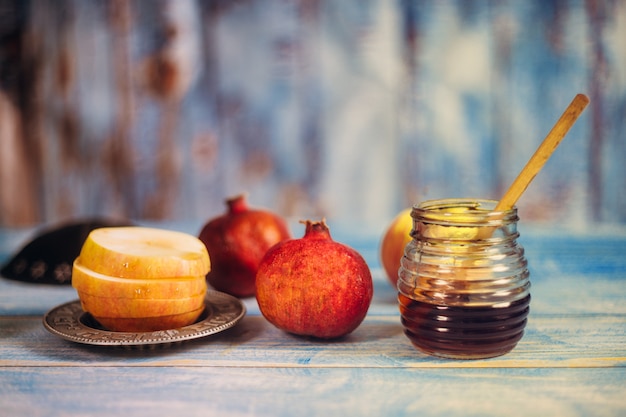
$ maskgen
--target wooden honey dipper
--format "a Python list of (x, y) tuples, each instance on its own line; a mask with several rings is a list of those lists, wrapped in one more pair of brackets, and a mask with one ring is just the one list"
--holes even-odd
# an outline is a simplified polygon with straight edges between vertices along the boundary
[[(589, 103), (589, 98), (583, 94), (577, 94), (548, 134), (497, 204), (493, 211), (506, 211), (512, 209), (520, 197), (545, 164), (570, 129)], [(480, 239), (491, 237), (495, 228), (487, 227), (481, 229), (477, 237)]]

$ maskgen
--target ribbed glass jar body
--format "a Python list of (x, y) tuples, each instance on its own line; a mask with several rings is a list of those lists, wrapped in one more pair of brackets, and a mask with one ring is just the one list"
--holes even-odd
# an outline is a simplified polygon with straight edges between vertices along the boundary
[(413, 219), (412, 241), (406, 246), (399, 273), (398, 296), (402, 323), (407, 336), (418, 349), (430, 355), (460, 359), (476, 359), (498, 356), (511, 351), (522, 337), (526, 325), (530, 301), (530, 282), (524, 250), (518, 242), (517, 209), (494, 213), (496, 201), (471, 199), (447, 199), (428, 201), (414, 207), (411, 214)]

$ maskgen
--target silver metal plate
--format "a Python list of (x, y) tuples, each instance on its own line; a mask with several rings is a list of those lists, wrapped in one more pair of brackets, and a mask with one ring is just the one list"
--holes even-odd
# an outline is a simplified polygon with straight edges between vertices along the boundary
[(194, 324), (180, 328), (148, 332), (115, 332), (104, 329), (90, 314), (83, 311), (79, 300), (72, 301), (55, 307), (45, 314), (43, 320), (44, 327), (53, 334), (70, 341), (83, 344), (103, 346), (147, 347), (167, 344), (171, 344), (216, 334), (234, 326), (243, 318), (246, 312), (245, 305), (237, 298), (221, 292), (209, 290), (206, 295), (204, 312)]

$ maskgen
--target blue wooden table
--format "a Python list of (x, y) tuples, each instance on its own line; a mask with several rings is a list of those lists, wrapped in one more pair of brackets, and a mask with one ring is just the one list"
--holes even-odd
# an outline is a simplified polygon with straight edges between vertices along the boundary
[[(394, 290), (383, 277), (377, 255), (377, 238), (351, 239), (349, 234), (334, 237), (360, 251), (371, 266), (375, 282), (375, 296), (367, 318), (355, 332), (338, 342), (321, 342), (295, 337), (274, 328), (260, 314), (254, 299), (246, 299), (247, 314), (237, 326), (216, 335), (163, 348), (136, 350), (88, 346), (66, 341), (48, 332), (42, 324), (42, 315), (57, 305), (77, 298), (73, 288), (29, 285), (0, 278), (0, 412), (2, 416), (111, 415), (138, 416), (299, 416), (400, 415), (423, 416), (626, 416), (626, 234), (613, 231), (578, 234), (521, 229), (522, 239), (530, 264), (533, 297), (527, 333), (515, 350), (504, 356), (487, 360), (461, 361), (433, 358), (417, 352), (402, 333)], [(24, 236), (5, 237), (2, 241), (2, 259), (6, 259)]]

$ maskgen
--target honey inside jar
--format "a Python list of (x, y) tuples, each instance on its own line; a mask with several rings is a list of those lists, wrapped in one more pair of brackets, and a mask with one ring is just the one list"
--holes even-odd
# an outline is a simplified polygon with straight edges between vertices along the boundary
[(398, 290), (399, 309), (406, 335), (419, 350), (432, 355), (450, 358), (475, 359), (502, 355), (513, 349), (522, 337), (529, 313), (530, 295), (529, 275), (523, 249), (518, 243), (517, 223), (518, 219), (516, 209), (499, 212), (492, 211), (497, 202), (489, 200), (449, 199), (428, 201), (415, 207), (412, 212), (414, 224), (412, 234), (413, 240), (407, 245), (399, 273)]

